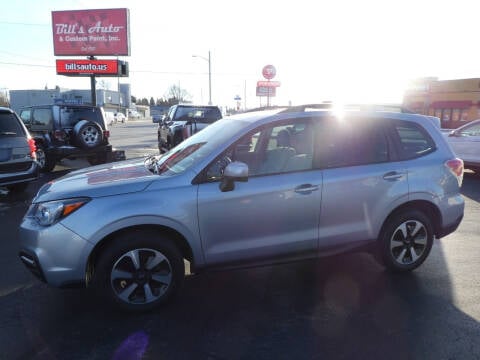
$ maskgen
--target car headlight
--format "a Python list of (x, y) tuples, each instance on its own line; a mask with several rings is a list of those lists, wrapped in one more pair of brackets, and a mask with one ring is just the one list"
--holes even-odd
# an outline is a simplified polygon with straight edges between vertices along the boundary
[(85, 198), (77, 198), (73, 199), (61, 200), (34, 204), (31, 206), (27, 214), (28, 217), (33, 217), (37, 221), (39, 225), (44, 226), (49, 226), (64, 218), (74, 212), (87, 203), (91, 199)]

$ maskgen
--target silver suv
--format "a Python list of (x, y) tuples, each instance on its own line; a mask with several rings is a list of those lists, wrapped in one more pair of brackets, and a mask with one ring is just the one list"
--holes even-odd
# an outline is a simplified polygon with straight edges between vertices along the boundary
[(36, 160), (36, 150), (35, 143), (28, 131), (13, 110), (4, 107), (0, 107), (0, 186), (4, 186), (13, 191), (22, 191), (27, 187), (29, 182), (36, 179), (39, 174), (39, 166)]
[(460, 188), (463, 177), (463, 162), (457, 159), (436, 126), (426, 116), (400, 113), (351, 111), (338, 115), (328, 110), (288, 108), (239, 115), (215, 122), (161, 156), (154, 156), (80, 170), (45, 185), (36, 196), (21, 225), (21, 260), (42, 280), (59, 287), (81, 284), (93, 287), (106, 298), (126, 309), (145, 310), (164, 302), (180, 289), (185, 273), (184, 259), (189, 262), (192, 274), (212, 268), (279, 263), (371, 247), (386, 267), (396, 271), (410, 271), (421, 265), (429, 254), (433, 241), (454, 231), (462, 220), (464, 209)]

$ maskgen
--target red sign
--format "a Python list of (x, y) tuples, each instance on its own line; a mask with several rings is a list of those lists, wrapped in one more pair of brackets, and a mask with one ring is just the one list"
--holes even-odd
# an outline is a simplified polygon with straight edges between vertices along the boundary
[(118, 60), (86, 60), (70, 59), (68, 60), (56, 60), (56, 64), (57, 74), (61, 75), (78, 76), (89, 76), (93, 75), (108, 76), (119, 76)]
[(123, 8), (121, 9), (100, 9), (90, 10), (56, 11), (52, 11), (52, 20), (54, 47), (54, 54), (57, 56), (84, 56), (109, 55), (114, 56), (123, 55), (125, 56), (130, 55), (129, 36), (129, 13), (128, 9)]
[(257, 81), (257, 87), (278, 87), (280, 86), (280, 82), (278, 81)]
[(276, 70), (274, 66), (272, 65), (267, 65), (262, 69), (262, 73), (265, 78), (269, 80), (273, 79), (274, 78), (276, 74)]
[(274, 87), (261, 87), (257, 86), (256, 91), (256, 96), (262, 97), (261, 96), (275, 97), (276, 95), (276, 88)]

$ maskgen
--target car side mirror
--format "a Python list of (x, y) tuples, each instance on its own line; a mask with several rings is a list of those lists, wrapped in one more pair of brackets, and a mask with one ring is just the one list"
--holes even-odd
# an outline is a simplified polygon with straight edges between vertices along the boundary
[(243, 182), (248, 182), (248, 171), (249, 173), (248, 165), (242, 162), (234, 161), (226, 166), (224, 170), (223, 176), (221, 181), (219, 187), (222, 192), (226, 192), (234, 190), (236, 181)]
[(454, 131), (453, 131), (447, 136), (452, 137), (457, 137), (462, 136), (458, 133), (460, 132)]

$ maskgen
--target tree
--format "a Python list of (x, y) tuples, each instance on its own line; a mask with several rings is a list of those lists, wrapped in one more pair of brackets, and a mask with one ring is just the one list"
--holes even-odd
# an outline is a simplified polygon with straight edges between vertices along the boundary
[(153, 97), (151, 97), (149, 103), (150, 106), (155, 106), (155, 101)]
[(131, 95), (131, 102), (136, 104), (137, 102), (137, 100), (135, 96)]
[(168, 103), (177, 104), (181, 102), (188, 102), (191, 100), (191, 96), (188, 92), (187, 90), (183, 89), (178, 86), (174, 84), (169, 87), (166, 93), (166, 97)]
[(8, 98), (6, 93), (2, 92), (0, 92), (0, 106), (7, 107), (11, 106), (9, 104)]

